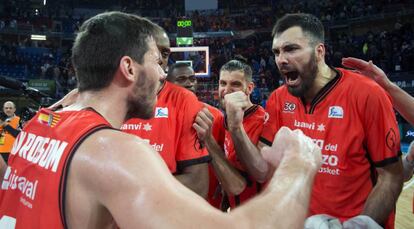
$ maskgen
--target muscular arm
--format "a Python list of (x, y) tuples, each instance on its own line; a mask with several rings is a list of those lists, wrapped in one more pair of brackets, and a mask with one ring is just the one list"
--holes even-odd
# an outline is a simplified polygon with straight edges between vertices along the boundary
[[(383, 224), (386, 220), (391, 212), (395, 207), (395, 205), (402, 189), (403, 180), (401, 158), (399, 161), (386, 166), (381, 168), (377, 168), (378, 176), (377, 184), (375, 186), (368, 197), (363, 210), (362, 215), (368, 215), (373, 219), (379, 224)], [(381, 209), (380, 211), (377, 209)]]
[(238, 195), (244, 190), (246, 186), (246, 182), (244, 178), (240, 174), (229, 162), (226, 158), (222, 150), (215, 140), (212, 137), (206, 142), (206, 146), (212, 158), (211, 162), (217, 177), (220, 183), (222, 188), (226, 191), (227, 194), (232, 195)]
[(414, 98), (411, 96), (406, 92), (393, 83), (391, 83), (388, 87), (384, 88), (389, 94), (392, 98), (394, 107), (410, 124), (414, 125)]
[(246, 181), (240, 174), (229, 162), (225, 156), (223, 151), (214, 138), (212, 134), (212, 127), (214, 120), (213, 116), (207, 108), (203, 108), (198, 114), (194, 123), (193, 126), (197, 133), (199, 140), (206, 146), (209, 153), (212, 158), (211, 163), (215, 171), (217, 178), (220, 183), (222, 188), (230, 195), (238, 195), (245, 189), (246, 185)]
[(245, 131), (243, 126), (238, 127), (230, 129), (231, 136), (234, 143), (235, 150), (237, 155), (239, 159), (246, 168), (250, 175), (257, 181), (263, 183), (268, 179), (269, 169), (268, 163), (264, 159), (260, 152), (260, 151), (264, 144), (259, 142), (258, 146), (255, 146), (250, 140)]
[(245, 167), (250, 175), (257, 181), (262, 183), (266, 181), (268, 176), (269, 171), (269, 167), (267, 163), (264, 159), (258, 148), (252, 143), (245, 130), (242, 123), (244, 114), (244, 110), (248, 107), (249, 103), (247, 97), (243, 92), (240, 91), (225, 95), (225, 99), (227, 118), (227, 125), (231, 135), (234, 145), (236, 153), (238, 158)]
[[(303, 228), (303, 224), (307, 211), (312, 182), (320, 163), (320, 151), (314, 151), (318, 147), (308, 148), (304, 147), (312, 141), (307, 139), (308, 143), (303, 144), (304, 136), (296, 136), (293, 132), (285, 133), (283, 141), (290, 141), (292, 144), (284, 150), (289, 151), (275, 174), (262, 194), (246, 204), (236, 209), (229, 214), (223, 213), (212, 207), (201, 198), (179, 183), (171, 174), (159, 155), (154, 153), (149, 145), (132, 136), (108, 130), (103, 130), (89, 137), (80, 147), (74, 157), (68, 179), (79, 181), (78, 189), (83, 190), (75, 194), (69, 190), (68, 195), (85, 196), (84, 202), (75, 201), (77, 205), (69, 205), (68, 214), (76, 213), (87, 208), (91, 209), (92, 217), (100, 213), (93, 209), (106, 209), (120, 228), (277, 228)], [(69, 226), (76, 225), (76, 221), (81, 219), (69, 216)], [(83, 225), (93, 226), (91, 218), (87, 217)], [(124, 144), (114, 146), (114, 139)], [(97, 140), (100, 144), (99, 150), (96, 145)]]
[(193, 191), (201, 196), (201, 197), (206, 198), (208, 193), (208, 168), (207, 163), (200, 163), (202, 164), (197, 164), (185, 167), (180, 175), (175, 175), (175, 176), (182, 184)]

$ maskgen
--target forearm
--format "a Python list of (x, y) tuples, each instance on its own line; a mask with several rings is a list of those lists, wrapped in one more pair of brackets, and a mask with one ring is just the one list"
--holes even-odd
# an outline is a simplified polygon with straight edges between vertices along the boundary
[(263, 158), (259, 150), (250, 140), (245, 131), (243, 127), (238, 127), (240, 128), (235, 128), (230, 130), (231, 135), (234, 145), (237, 156), (242, 163), (246, 168), (248, 172), (256, 181), (261, 182), (266, 182), (269, 171), (269, 167), (267, 162)]
[(384, 88), (389, 94), (392, 98), (394, 107), (410, 124), (414, 124), (414, 98), (411, 96), (406, 92), (393, 83), (390, 83), (388, 87)]
[[(401, 192), (403, 183), (402, 170), (402, 165), (399, 172), (391, 174), (383, 174), (379, 173), (379, 175), (377, 183), (371, 192), (365, 204), (363, 212), (360, 214), (369, 216), (379, 224), (384, 224), (389, 215), (396, 205), (396, 203)], [(381, 208), (381, 211), (377, 210)], [(400, 161), (396, 163), (401, 163)]]
[(17, 136), (20, 132), (20, 130), (18, 129), (16, 129), (11, 126), (7, 124), (3, 127), (3, 128), (14, 137), (18, 137)]
[[(245, 208), (236, 208), (233, 212), (237, 214), (243, 214), (250, 217), (248, 217), (249, 222), (262, 223), (262, 225), (255, 225), (256, 228), (303, 228), (305, 219), (308, 211), (310, 195), (315, 172), (303, 169), (297, 169), (297, 166), (280, 166), (275, 175), (271, 180), (266, 189), (253, 201), (247, 202), (243, 207)], [(295, 214), (291, 215), (293, 211)]]
[(245, 189), (246, 185), (246, 181), (240, 174), (229, 162), (225, 157), (224, 153), (221, 148), (213, 138), (209, 138), (205, 143), (208, 150), (212, 158), (211, 163), (222, 188), (226, 191), (227, 194), (232, 195), (237, 195), (241, 193)]
[(175, 178), (180, 181), (183, 185), (190, 189), (194, 192), (201, 196), (201, 197), (206, 198), (208, 193), (208, 170), (207, 165), (208, 164), (204, 163), (201, 165), (194, 165), (197, 166), (201, 166), (206, 167), (201, 170), (203, 171), (195, 172), (189, 172), (185, 171), (181, 174), (175, 175)]

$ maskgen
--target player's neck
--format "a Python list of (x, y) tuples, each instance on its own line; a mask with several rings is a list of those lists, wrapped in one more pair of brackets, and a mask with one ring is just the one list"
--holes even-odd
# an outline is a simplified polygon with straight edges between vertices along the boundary
[(64, 110), (79, 110), (90, 107), (97, 111), (101, 115), (110, 123), (112, 127), (116, 128), (120, 128), (125, 118), (127, 111), (127, 107), (125, 98), (122, 98), (122, 96), (116, 93), (109, 93), (109, 89), (105, 89), (100, 91), (89, 91), (80, 93), (76, 103), (68, 107)]
[(323, 87), (327, 84), (336, 76), (336, 72), (332, 69), (324, 62), (318, 65), (318, 70), (317, 75), (314, 81), (312, 88), (309, 89), (308, 93), (305, 94), (305, 100), (307, 104), (310, 103)]

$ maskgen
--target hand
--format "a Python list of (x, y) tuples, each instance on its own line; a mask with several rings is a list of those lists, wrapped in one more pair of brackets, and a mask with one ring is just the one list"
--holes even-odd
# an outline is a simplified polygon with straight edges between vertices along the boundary
[(55, 109), (59, 107), (59, 106), (66, 107), (71, 105), (75, 103), (79, 95), (78, 89), (76, 88), (75, 88), (67, 94), (60, 100), (54, 104), (47, 108), (51, 109)]
[(239, 92), (235, 92), (225, 95), (224, 98), (224, 102), (226, 109), (227, 121), (227, 125), (230, 131), (234, 129), (236, 129), (242, 126), (243, 119), (244, 115), (244, 111), (249, 105), (249, 101), (247, 96), (244, 92), (238, 91)]
[(314, 215), (307, 218), (305, 222), (304, 229), (342, 229), (342, 226), (340, 220), (332, 216), (324, 214), (320, 214), (318, 215)]
[(388, 78), (382, 69), (381, 69), (375, 65), (374, 65), (372, 61), (367, 62), (363, 60), (355, 58), (349, 57), (347, 58), (342, 58), (342, 65), (346, 67), (354, 69), (364, 75), (369, 77), (373, 79), (382, 87), (386, 90), (392, 85), (392, 83)]
[(346, 229), (382, 229), (382, 228), (378, 223), (368, 216), (364, 215), (360, 215), (356, 216), (347, 220), (348, 221), (343, 222), (343, 228)]
[(213, 116), (205, 106), (203, 109), (199, 111), (195, 119), (195, 121), (192, 127), (196, 130), (198, 138), (200, 142), (205, 143), (208, 139), (208, 138), (212, 137), (212, 126), (214, 121), (214, 117)]
[(263, 158), (274, 167), (277, 168), (283, 163), (291, 165), (294, 164), (297, 169), (304, 169), (311, 172), (316, 173), (320, 167), (322, 162), (321, 150), (312, 140), (312, 139), (304, 135), (302, 131), (298, 129), (293, 131), (286, 127), (282, 127), (277, 133), (274, 139), (273, 143), (271, 147), (263, 147), (262, 152)]

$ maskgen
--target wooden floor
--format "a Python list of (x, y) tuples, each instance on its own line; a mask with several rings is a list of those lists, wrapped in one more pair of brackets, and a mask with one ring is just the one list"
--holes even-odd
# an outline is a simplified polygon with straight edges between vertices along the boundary
[(396, 224), (395, 228), (398, 229), (414, 229), (414, 221), (413, 206), (414, 184), (414, 178), (410, 181), (405, 183), (404, 188), (401, 194), (397, 203), (397, 209)]

